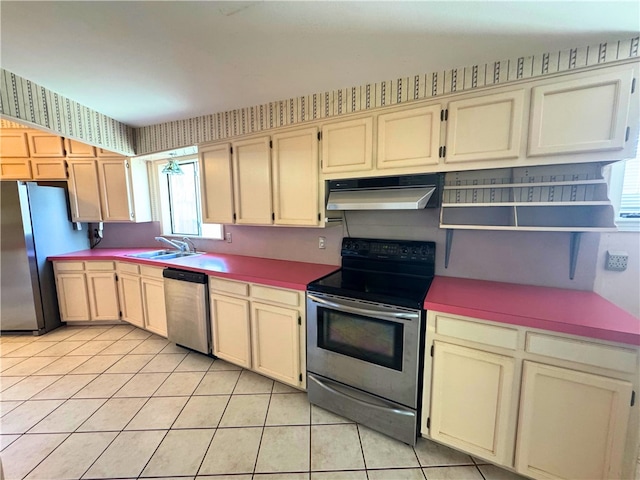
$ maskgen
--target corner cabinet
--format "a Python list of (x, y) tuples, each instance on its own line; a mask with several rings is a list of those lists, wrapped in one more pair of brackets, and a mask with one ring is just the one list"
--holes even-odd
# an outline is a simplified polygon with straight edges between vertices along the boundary
[(69, 171), (69, 193), (71, 206), (72, 220), (76, 222), (146, 222), (151, 220), (151, 209), (148, 180), (145, 163), (140, 160), (124, 158), (120, 159), (68, 159)]
[(608, 479), (633, 478), (640, 440), (637, 435), (640, 419), (634, 392), (640, 388), (639, 349), (630, 346), (486, 321), (429, 310), (427, 322), (427, 353), (425, 358), (422, 435), (534, 479)]
[(68, 322), (83, 321), (112, 321), (120, 319), (120, 313), (116, 272), (114, 262), (108, 261), (55, 261), (54, 270), (61, 320)]
[(211, 277), (209, 279), (213, 349), (215, 355), (229, 362), (252, 370), (279, 381), (295, 387), (304, 389), (306, 384), (304, 320), (305, 316), (304, 292)]

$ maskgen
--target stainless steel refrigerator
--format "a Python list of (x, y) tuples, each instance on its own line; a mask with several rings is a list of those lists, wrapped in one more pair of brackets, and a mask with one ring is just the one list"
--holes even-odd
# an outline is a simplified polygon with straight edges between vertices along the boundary
[(38, 335), (61, 326), (52, 264), (47, 261), (47, 256), (81, 250), (89, 248), (87, 225), (83, 223), (82, 230), (75, 229), (70, 219), (67, 193), (64, 182), (54, 183), (50, 186), (42, 186), (32, 182), (5, 182), (0, 182), (0, 329), (2, 333), (13, 332), (31, 333)]

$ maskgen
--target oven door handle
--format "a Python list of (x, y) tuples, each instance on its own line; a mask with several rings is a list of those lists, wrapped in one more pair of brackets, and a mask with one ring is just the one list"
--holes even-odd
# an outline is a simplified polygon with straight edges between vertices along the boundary
[(308, 379), (314, 382), (318, 386), (335, 395), (347, 398), (347, 399), (356, 403), (366, 408), (371, 408), (386, 412), (392, 412), (399, 415), (406, 415), (411, 416), (415, 414), (407, 410), (402, 410), (390, 405), (387, 406), (383, 405), (378, 405), (373, 403), (367, 402), (334, 388), (316, 378), (312, 373), (308, 373)]
[(386, 311), (382, 309), (378, 310), (370, 309), (347, 305), (341, 302), (335, 301), (330, 301), (326, 299), (310, 293), (307, 294), (308, 299), (316, 303), (330, 307), (336, 310), (363, 315), (371, 317), (388, 319), (389, 320), (406, 320), (410, 321), (419, 319), (419, 313), (393, 311), (391, 310)]

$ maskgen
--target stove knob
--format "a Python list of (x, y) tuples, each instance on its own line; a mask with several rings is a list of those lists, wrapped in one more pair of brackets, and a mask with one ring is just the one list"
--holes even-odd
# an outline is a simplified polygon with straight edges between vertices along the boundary
[(426, 247), (422, 247), (421, 250), (421, 255), (426, 256), (430, 253), (428, 248)]
[(412, 254), (415, 255), (417, 255), (419, 253), (419, 249), (416, 247), (415, 246), (412, 250)]
[(403, 254), (407, 254), (409, 251), (410, 250), (406, 247), (402, 247), (401, 251)]
[(344, 247), (346, 250), (350, 250), (352, 247), (352, 242), (348, 242), (350, 241), (346, 242), (345, 241)]
[(353, 250), (359, 250), (360, 246), (356, 241), (352, 246)]

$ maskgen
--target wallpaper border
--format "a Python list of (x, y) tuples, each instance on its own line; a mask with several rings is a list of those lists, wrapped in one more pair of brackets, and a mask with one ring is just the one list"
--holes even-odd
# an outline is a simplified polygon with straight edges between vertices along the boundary
[[(130, 156), (135, 154), (135, 134), (133, 128), (81, 104), (4, 69), (0, 69), (0, 115), (3, 115), (8, 123), (24, 121), (36, 126), (40, 126), (64, 137), (68, 137), (115, 152)], [(9, 127), (4, 122), (3, 127)]]

